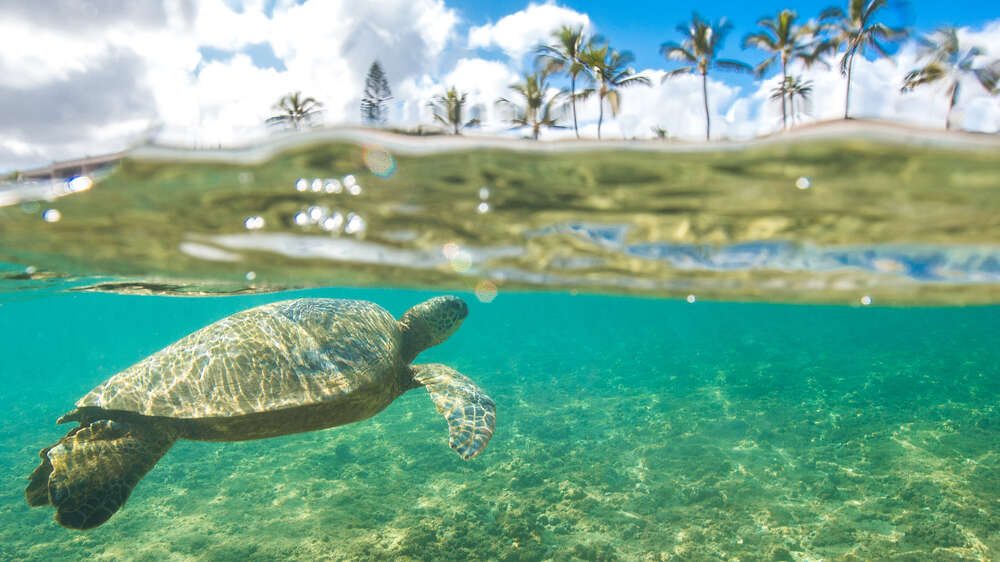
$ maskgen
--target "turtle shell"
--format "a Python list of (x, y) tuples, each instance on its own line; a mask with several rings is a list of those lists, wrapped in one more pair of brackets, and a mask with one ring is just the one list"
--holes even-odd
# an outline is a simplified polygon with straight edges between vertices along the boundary
[(401, 367), (400, 352), (401, 333), (397, 321), (379, 305), (364, 301), (324, 299), (299, 299), (273, 303), (240, 312), (202, 328), (108, 379), (78, 401), (77, 406), (132, 412), (144, 415), (191, 419), (240, 416), (326, 402), (367, 387), (392, 383)]

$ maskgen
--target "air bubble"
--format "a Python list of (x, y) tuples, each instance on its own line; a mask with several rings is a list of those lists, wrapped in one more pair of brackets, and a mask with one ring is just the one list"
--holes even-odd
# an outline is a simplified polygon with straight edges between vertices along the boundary
[(340, 181), (336, 179), (327, 179), (324, 185), (325, 193), (341, 193), (342, 189), (342, 185)]
[(336, 211), (333, 215), (327, 218), (322, 221), (321, 226), (325, 231), (331, 232), (336, 231), (340, 229), (344, 222), (344, 218), (342, 214)]
[(44, 221), (51, 223), (57, 222), (61, 220), (61, 212), (56, 209), (47, 209), (42, 213), (42, 217)]
[(346, 224), (344, 228), (345, 233), (352, 234), (358, 233), (363, 231), (366, 225), (364, 219), (360, 216), (350, 212), (347, 217)]

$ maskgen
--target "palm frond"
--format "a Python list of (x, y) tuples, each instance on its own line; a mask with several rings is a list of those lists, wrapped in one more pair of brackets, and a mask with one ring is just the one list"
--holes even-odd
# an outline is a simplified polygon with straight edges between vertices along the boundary
[(690, 73), (694, 71), (697, 68), (693, 66), (688, 66), (675, 69), (667, 72), (661, 79), (661, 83), (665, 82), (665, 81), (678, 75)]
[(732, 71), (753, 73), (754, 68), (748, 64), (743, 62), (730, 59), (719, 59), (715, 61), (715, 65), (719, 68)]

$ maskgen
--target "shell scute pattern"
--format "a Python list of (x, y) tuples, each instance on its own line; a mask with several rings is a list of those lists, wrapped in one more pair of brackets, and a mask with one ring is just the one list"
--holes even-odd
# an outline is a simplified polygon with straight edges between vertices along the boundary
[(399, 351), (400, 334), (395, 318), (374, 303), (325, 299), (299, 299), (274, 303), (235, 314), (195, 332), (109, 379), (78, 401), (77, 406), (95, 406), (111, 410), (123, 410), (148, 415), (181, 418), (228, 417), (301, 406), (334, 399), (366, 385), (382, 384), (400, 368)]

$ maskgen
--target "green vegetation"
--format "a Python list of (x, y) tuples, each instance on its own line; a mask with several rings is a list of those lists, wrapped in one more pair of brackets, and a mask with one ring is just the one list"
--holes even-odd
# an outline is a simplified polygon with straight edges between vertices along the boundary
[(508, 120), (516, 126), (521, 127), (531, 127), (532, 137), (537, 141), (541, 127), (558, 127), (564, 111), (564, 93), (549, 94), (548, 75), (548, 70), (541, 70), (533, 73), (526, 73), (523, 77), (522, 81), (511, 85), (511, 89), (517, 94), (521, 101), (520, 103), (504, 98), (497, 99), (497, 104), (507, 108), (511, 113)]
[(685, 73), (696, 73), (701, 75), (706, 123), (706, 140), (710, 139), (710, 121), (707, 86), (707, 77), (709, 69), (714, 68), (737, 71), (752, 71), (751, 67), (745, 63), (733, 60), (717, 59), (717, 52), (722, 49), (725, 37), (733, 27), (724, 19), (714, 23), (702, 18), (694, 12), (690, 24), (679, 24), (676, 29), (685, 37), (681, 43), (667, 42), (661, 46), (661, 53), (669, 60), (678, 60), (689, 64), (665, 74), (663, 80)]
[(323, 105), (312, 97), (302, 98), (301, 92), (295, 92), (284, 96), (272, 108), (283, 112), (266, 120), (268, 124), (290, 124), (295, 130), (299, 130), (303, 124), (308, 124), (319, 115)]
[(436, 96), (428, 105), (432, 111), (435, 120), (441, 124), (451, 129), (455, 135), (461, 134), (461, 129), (476, 126), (481, 122), (477, 117), (466, 119), (467, 92), (459, 93), (453, 85), (444, 95)]
[(787, 9), (779, 12), (774, 19), (766, 18), (759, 19), (758, 24), (764, 30), (744, 36), (743, 47), (754, 47), (772, 53), (753, 70), (759, 79), (777, 60), (781, 66), (782, 77), (777, 98), (781, 100), (782, 114), (782, 128), (787, 130), (790, 108), (786, 108), (786, 100), (791, 104), (790, 96), (793, 91), (804, 98), (809, 92), (792, 88), (801, 81), (788, 75), (788, 66), (792, 61), (801, 60), (807, 68), (817, 61), (826, 47), (816, 39), (816, 29), (812, 26), (801, 26), (793, 24), (798, 17), (796, 12)]
[(948, 83), (947, 91), (949, 102), (945, 125), (946, 129), (951, 129), (951, 113), (958, 99), (962, 75), (970, 75), (976, 78), (985, 90), (992, 93), (996, 90), (1000, 76), (996, 69), (1000, 67), (1000, 59), (979, 67), (973, 67), (975, 59), (986, 52), (980, 47), (974, 46), (964, 51), (960, 45), (957, 29), (953, 27), (940, 29), (930, 36), (921, 38), (922, 56), (927, 61), (925, 65), (908, 73), (903, 86), (904, 91), (911, 90), (921, 85), (944, 81)]
[(846, 87), (844, 119), (849, 118), (850, 91), (854, 57), (860, 52), (864, 52), (866, 47), (872, 47), (880, 56), (889, 57), (882, 42), (899, 40), (905, 37), (905, 30), (895, 29), (874, 20), (876, 13), (886, 4), (886, 0), (848, 0), (848, 10), (846, 14), (838, 7), (827, 8), (819, 17), (826, 22), (824, 28), (832, 34), (826, 44), (832, 52), (844, 44), (846, 48), (840, 62), (841, 73), (846, 77)]
[(785, 99), (788, 103), (787, 113), (791, 118), (793, 124), (796, 117), (799, 113), (796, 109), (795, 100), (796, 96), (802, 100), (800, 107), (805, 105), (812, 91), (812, 81), (803, 81), (800, 76), (786, 76), (779, 86), (772, 90), (770, 99), (775, 100), (780, 99), (782, 103), (783, 121), (786, 119), (786, 114)]
[(599, 102), (598, 139), (601, 139), (601, 127), (603, 120), (605, 102), (609, 107), (613, 117), (617, 115), (621, 104), (620, 89), (636, 85), (650, 85), (649, 78), (642, 76), (636, 76), (634, 70), (628, 65), (634, 61), (634, 56), (628, 51), (620, 52), (616, 51), (606, 44), (600, 47), (591, 44), (581, 55), (581, 59), (591, 71), (591, 78), (595, 86), (588, 89), (580, 94), (581, 99), (585, 99), (592, 94), (596, 94)]
[(362, 121), (371, 125), (383, 125), (388, 117), (385, 103), (393, 98), (385, 73), (377, 59), (370, 66), (365, 82), (365, 87), (361, 103), (361, 111)]
[(576, 85), (577, 78), (582, 74), (589, 75), (590, 68), (581, 57), (597, 39), (586, 37), (581, 27), (570, 27), (565, 25), (552, 33), (554, 41), (552, 45), (541, 45), (535, 48), (542, 66), (552, 71), (563, 71), (570, 79), (570, 101), (572, 109), (574, 132), (579, 139), (576, 105), (577, 98)]

